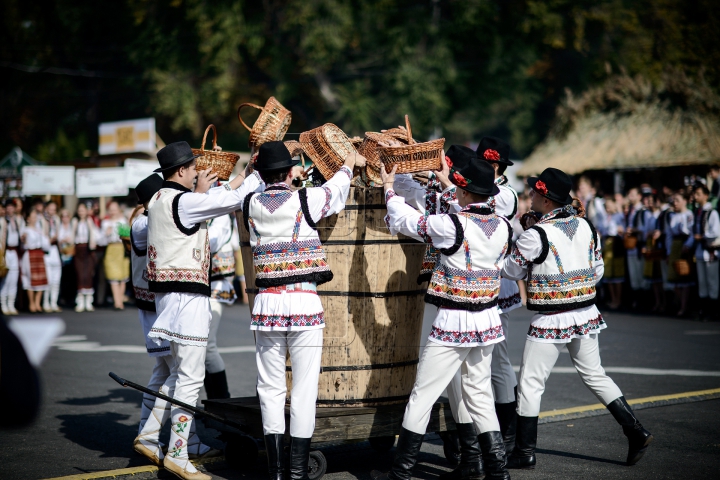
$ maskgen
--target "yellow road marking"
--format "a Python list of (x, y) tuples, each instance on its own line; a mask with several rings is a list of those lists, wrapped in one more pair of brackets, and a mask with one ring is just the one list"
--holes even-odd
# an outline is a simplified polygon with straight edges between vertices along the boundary
[[(159, 467), (152, 465), (142, 466), (95, 472), (84, 473), (60, 477), (55, 477), (45, 480), (91, 480), (108, 478), (112, 478), (120, 476), (134, 475), (142, 473), (153, 473), (159, 471)], [(219, 461), (224, 460), (224, 457), (214, 457), (214, 458), (195, 460), (191, 462), (195, 465), (200, 465), (212, 463)]]
[[(638, 404), (649, 403), (686, 398), (690, 397), (720, 394), (720, 388), (707, 390), (697, 391), (666, 395), (648, 397), (628, 400), (628, 405), (634, 405)], [(607, 407), (599, 403), (589, 405), (557, 410), (542, 412), (539, 414), (539, 418), (547, 418), (577, 413), (581, 413), (596, 410), (603, 410)]]
[[(45, 480), (91, 480), (108, 478), (145, 473), (156, 472), (160, 469), (155, 466), (141, 466), (135, 467), (88, 473), (59, 477), (55, 477)], [(694, 397), (720, 394), (720, 388), (706, 390), (696, 391), (674, 394), (648, 397), (628, 400), (629, 405), (643, 404)], [(539, 414), (539, 418), (550, 418), (570, 414), (587, 412), (597, 410), (604, 410), (606, 407), (600, 403), (558, 410), (542, 412)], [(193, 461), (194, 465), (199, 465), (224, 460), (224, 457), (217, 457), (208, 459)]]

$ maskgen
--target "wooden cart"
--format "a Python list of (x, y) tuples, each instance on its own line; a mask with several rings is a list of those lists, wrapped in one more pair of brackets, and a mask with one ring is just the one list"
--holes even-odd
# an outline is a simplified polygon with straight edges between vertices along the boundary
[[(390, 451), (395, 442), (395, 438), (400, 432), (404, 412), (405, 403), (372, 407), (325, 407), (316, 409), (316, 422), (311, 444), (314, 449), (310, 452), (309, 473), (310, 480), (319, 480), (327, 471), (327, 461), (322, 451), (323, 447), (366, 441), (369, 441), (372, 448), (380, 452)], [(239, 469), (249, 469), (257, 464), (259, 450), (264, 449), (263, 431), (259, 401), (257, 397), (244, 397), (222, 400), (204, 400), (205, 410), (245, 426), (241, 430), (216, 422), (208, 425), (223, 432), (221, 437), (226, 443), (225, 458), (229, 465)], [(455, 431), (455, 425), (448, 403), (442, 398), (433, 408), (427, 431), (439, 433), (445, 442), (445, 455), (453, 465), (459, 461), (457, 447), (447, 434)], [(290, 419), (289, 406), (285, 406), (286, 424), (289, 429)], [(285, 435), (289, 437), (289, 430)]]

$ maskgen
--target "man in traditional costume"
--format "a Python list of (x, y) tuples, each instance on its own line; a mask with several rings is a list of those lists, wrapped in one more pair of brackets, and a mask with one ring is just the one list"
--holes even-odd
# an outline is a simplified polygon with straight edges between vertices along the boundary
[(330, 281), (333, 277), (316, 229), (316, 222), (343, 209), (347, 199), (354, 166), (364, 166), (365, 158), (354, 153), (348, 156), (340, 170), (321, 187), (291, 190), (290, 185), (303, 172), (282, 142), (269, 142), (260, 146), (254, 167), (256, 172), (244, 183), (248, 190), (258, 190), (245, 198), (242, 206), (244, 223), (250, 234), (258, 293), (255, 298), (250, 329), (255, 332), (258, 375), (257, 390), (260, 401), (270, 479), (284, 479), (283, 438), (285, 433), (286, 371), (286, 354), (290, 355), (292, 367), (292, 390), (290, 394), (290, 479), (308, 479), (309, 450), (315, 423), (315, 413), (323, 340), (324, 316), (322, 304), (317, 294), (317, 285)]
[(5, 260), (8, 271), (0, 289), (0, 304), (2, 309), (2, 313), (6, 315), (17, 315), (18, 312), (15, 307), (15, 303), (17, 294), (18, 282), (20, 272), (18, 250), (20, 246), (20, 233), (24, 227), (24, 222), (21, 216), (16, 215), (16, 208), (14, 200), (10, 199), (5, 202), (6, 216), (5, 241)]
[(425, 301), (439, 307), (428, 341), (419, 363), (416, 380), (405, 413), (392, 469), (388, 473), (370, 472), (374, 480), (405, 480), (410, 478), (420, 450), (433, 405), (458, 370), (462, 369), (462, 400), (477, 433), (487, 479), (510, 479), (505, 466), (503, 441), (493, 406), (491, 379), (491, 358), (494, 345), (503, 339), (503, 332), (497, 305), (499, 295), (501, 263), (510, 246), (512, 230), (508, 222), (495, 213), (492, 197), (499, 193), (491, 166), (477, 159), (473, 150), (453, 145), (447, 152), (453, 164), (449, 171), (450, 180), (459, 187), (457, 198), (462, 210), (457, 214), (423, 215), (410, 206), (393, 191), (394, 171), (388, 174), (381, 168), (388, 212), (386, 222), (392, 234), (401, 233), (432, 245), (441, 253), (434, 267)]
[[(194, 154), (186, 142), (175, 142), (158, 151), (159, 169), (165, 180), (160, 191), (149, 200), (148, 217), (147, 274), (149, 291), (155, 294), (157, 318), (148, 335), (158, 346), (168, 340), (173, 361), (170, 375), (162, 388), (177, 400), (192, 405), (196, 404), (205, 374), (205, 358), (211, 314), (209, 302), (210, 292), (210, 248), (206, 220), (237, 211), (244, 196), (242, 189), (237, 190), (246, 176), (241, 174), (224, 186), (208, 190), (218, 177), (208, 170), (197, 173)], [(201, 443), (195, 434), (193, 414), (173, 404), (171, 408), (171, 432), (168, 454), (163, 457), (156, 437), (149, 439), (145, 435), (150, 427), (147, 422), (139, 439), (152, 454), (151, 461), (158, 461), (163, 458), (163, 467), (182, 479), (209, 480), (209, 476), (197, 471), (190, 461), (190, 453), (199, 457), (214, 456), (218, 452)], [(196, 192), (190, 191), (197, 178)]]
[(699, 317), (703, 319), (718, 317), (718, 300), (720, 277), (719, 267), (720, 261), (718, 255), (720, 251), (720, 216), (709, 200), (709, 190), (704, 184), (700, 184), (695, 187), (693, 195), (698, 207), (692, 229), (693, 235), (688, 238), (685, 244), (686, 249), (692, 252), (696, 260), (698, 282), (699, 304)]
[(206, 370), (204, 384), (208, 399), (221, 399), (230, 398), (224, 362), (218, 351), (217, 340), (217, 333), (225, 304), (233, 304), (236, 298), (236, 294), (232, 281), (235, 274), (235, 256), (232, 242), (234, 231), (235, 218), (234, 214), (217, 217), (208, 222), (208, 232), (210, 241), (211, 263), (211, 290), (210, 303), (212, 315), (210, 326), (205, 364)]
[[(155, 358), (155, 364), (147, 388), (168, 395), (170, 390), (164, 385), (170, 374), (173, 363), (169, 342), (165, 340), (159, 345), (147, 336), (157, 319), (154, 293), (149, 291), (147, 275), (148, 202), (162, 188), (163, 180), (158, 174), (154, 173), (137, 184), (135, 189), (138, 199), (138, 205), (143, 208), (131, 222), (130, 240), (131, 244), (131, 273), (135, 299), (147, 352), (150, 357)], [(160, 447), (158, 436), (163, 425), (169, 414), (170, 404), (149, 394), (144, 394), (141, 409), (141, 417), (137, 437), (134, 442), (134, 449), (152, 460), (160, 466), (162, 458)]]
[(596, 285), (603, 273), (600, 239), (591, 223), (584, 218), (576, 215), (569, 192), (573, 186), (570, 177), (559, 169), (548, 168), (538, 177), (529, 177), (532, 210), (542, 215), (539, 221), (518, 238), (512, 253), (504, 262), (503, 277), (519, 280), (527, 277), (527, 309), (538, 312), (533, 318), (528, 332), (519, 375), (516, 446), (508, 459), (508, 468), (534, 468), (536, 463), (535, 452), (540, 401), (548, 378), (561, 350), (566, 346), (575, 367), (585, 384), (608, 409), (621, 426), (629, 442), (627, 464), (632, 465), (638, 462), (654, 437), (638, 421), (616, 384), (605, 374), (600, 361), (598, 333), (607, 326), (596, 306)]

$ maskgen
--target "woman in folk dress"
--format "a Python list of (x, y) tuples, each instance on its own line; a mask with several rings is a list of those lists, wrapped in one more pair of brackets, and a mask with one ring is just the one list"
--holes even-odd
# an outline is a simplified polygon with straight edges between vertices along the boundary
[(117, 311), (124, 309), (124, 302), (125, 288), (130, 276), (129, 259), (125, 255), (125, 249), (119, 234), (118, 227), (123, 226), (127, 227), (128, 223), (117, 202), (111, 202), (108, 206), (108, 218), (103, 220), (101, 226), (102, 232), (108, 243), (104, 259), (104, 267), (105, 275), (110, 284), (113, 297), (114, 307)]
[(36, 210), (32, 210), (28, 215), (26, 219), (26, 226), (22, 229), (21, 238), (25, 252), (23, 255), (21, 263), (21, 274), (23, 289), (28, 292), (29, 306), (29, 310), (34, 313), (42, 311), (41, 302), (43, 293), (48, 287), (48, 282), (45, 264), (45, 251), (49, 251), (50, 245), (49, 240), (43, 233), (42, 228), (38, 228), (38, 215)]

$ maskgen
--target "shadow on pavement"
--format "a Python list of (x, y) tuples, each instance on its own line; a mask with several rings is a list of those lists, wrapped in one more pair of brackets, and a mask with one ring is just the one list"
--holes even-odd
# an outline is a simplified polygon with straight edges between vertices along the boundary
[(85, 406), (100, 405), (106, 403), (113, 403), (117, 402), (135, 404), (139, 407), (142, 400), (142, 393), (136, 391), (128, 388), (119, 388), (108, 391), (107, 395), (93, 397), (71, 398), (57, 402), (59, 404), (79, 406)]
[(129, 415), (110, 412), (92, 414), (62, 415), (56, 417), (62, 422), (59, 431), (68, 440), (90, 450), (101, 452), (100, 458), (128, 458), (128, 467), (148, 464), (147, 461), (135, 453), (132, 447), (132, 443), (137, 434), (137, 425), (126, 425), (120, 422), (125, 421), (130, 417)]
[(615, 465), (625, 466), (627, 464), (621, 461), (606, 459), (595, 457), (579, 454), (572, 453), (553, 450), (537, 449), (536, 453), (551, 455), (562, 457), (572, 458), (585, 460), (603, 463), (607, 463)]

